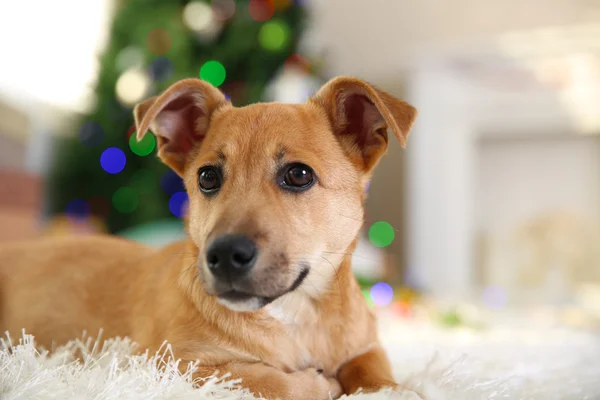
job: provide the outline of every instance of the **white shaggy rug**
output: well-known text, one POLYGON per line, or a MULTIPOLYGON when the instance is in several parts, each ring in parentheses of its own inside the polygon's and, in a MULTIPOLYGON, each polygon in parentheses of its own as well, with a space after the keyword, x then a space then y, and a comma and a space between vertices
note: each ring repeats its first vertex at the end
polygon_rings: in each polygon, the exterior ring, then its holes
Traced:
MULTIPOLYGON (((381 338, 391 357, 398 381, 418 391, 430 400, 521 399, 565 400, 588 399, 600 399, 600 338, 591 334, 554 326, 532 326, 500 325, 486 331, 441 328, 426 320, 407 321, 388 316, 380 317, 381 325, 381 338)), ((174 399, 212 400, 255 399, 246 391, 236 388, 236 382, 210 378, 204 386, 197 388, 190 382, 190 374, 180 376, 174 364, 165 364, 159 356, 131 356, 132 343, 127 340, 114 340, 98 343, 75 341, 51 356, 35 352, 31 337, 27 336, 18 343, 3 341, 0 350, 0 398, 5 400, 54 399, 68 400, 75 399, 119 400, 174 399), (88 349, 84 363, 75 363, 72 357, 73 350, 88 349)), ((356 400, 399 399, 419 399, 413 392, 397 393, 383 391, 379 393, 348 396, 344 398, 356 400)))

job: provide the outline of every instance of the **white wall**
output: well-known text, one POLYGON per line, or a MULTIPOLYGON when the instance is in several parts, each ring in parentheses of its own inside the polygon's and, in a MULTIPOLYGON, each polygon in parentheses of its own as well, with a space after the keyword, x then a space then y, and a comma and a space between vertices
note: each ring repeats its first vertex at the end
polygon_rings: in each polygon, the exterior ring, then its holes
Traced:
POLYGON ((407 217, 409 221, 409 275, 412 282, 425 290, 434 292, 439 295, 455 296, 470 291, 473 279, 472 256, 473 229, 472 225, 473 159, 474 132, 467 115, 467 107, 469 103, 469 90, 447 73, 431 70, 416 73, 411 77, 409 101, 419 109, 419 116, 409 139, 408 152, 408 186, 407 193, 409 197, 407 217))
MULTIPOLYGON (((477 258, 479 233, 491 233, 491 237, 500 237, 546 211, 564 210, 580 214, 584 220, 599 220, 600 213, 600 138, 577 135, 565 129, 571 126, 571 121, 564 113, 547 119, 539 118, 544 111, 550 112, 552 101, 527 104, 517 90, 505 96, 492 107, 496 98, 490 90, 482 90, 476 83, 457 77, 455 73, 443 67, 437 69, 424 66, 409 78, 410 94, 408 100, 418 108, 420 113, 409 141, 407 170, 409 175, 407 215, 409 219, 409 275, 413 283, 440 296, 450 296, 476 294, 479 289, 480 262, 477 258), (485 118, 486 113, 497 112, 495 118, 485 118), (494 127, 493 134, 484 134, 494 127), (521 117, 512 119, 515 112, 521 117), (548 121, 556 121, 553 128, 548 121)), ((496 258, 493 276, 511 275, 513 266, 507 254, 501 254, 503 249, 496 258)))
MULTIPOLYGON (((328 63, 333 74, 354 74, 378 83, 384 83, 396 80, 401 70, 414 62, 415 56, 431 50, 447 50, 461 46, 478 46, 481 51, 493 50, 497 37, 508 32, 590 23, 597 23, 600 19, 600 9, 594 0, 529 0, 525 2, 516 0, 422 0, 418 1, 400 0, 306 0, 314 11, 313 27, 320 46, 328 50, 328 63)), ((546 46, 565 44, 565 35, 561 32, 553 32, 558 38, 546 36, 550 43, 542 43, 546 46)), ((589 38, 586 42, 586 50, 595 42, 596 47, 598 39, 589 38)), ((522 41, 516 44, 527 44, 522 41)))
MULTIPOLYGON (((477 267, 481 268, 483 284, 501 285, 507 288, 526 290, 542 285, 554 273, 559 272, 564 275, 559 278, 563 286, 571 278, 579 279, 592 276, 587 269, 594 268, 593 263, 599 261, 588 257, 589 246, 598 247, 593 235, 597 232, 600 213, 600 138, 571 135, 558 137, 537 135, 526 139, 485 140, 478 147, 476 196, 477 228, 485 239, 487 252, 477 267), (535 220, 538 228, 530 233, 526 242, 516 234, 527 226, 532 226, 535 220), (542 251, 543 259, 528 259, 535 251, 542 251)), ((554 286, 547 286, 548 295, 555 296, 558 289, 554 286)))
POLYGON ((596 137, 585 137, 573 135, 562 137, 537 138, 481 141, 478 150, 476 196, 478 228, 491 232, 501 232, 514 229, 523 221, 543 213, 556 210, 572 210, 579 213, 587 219, 598 220, 600 211, 600 140, 596 137))

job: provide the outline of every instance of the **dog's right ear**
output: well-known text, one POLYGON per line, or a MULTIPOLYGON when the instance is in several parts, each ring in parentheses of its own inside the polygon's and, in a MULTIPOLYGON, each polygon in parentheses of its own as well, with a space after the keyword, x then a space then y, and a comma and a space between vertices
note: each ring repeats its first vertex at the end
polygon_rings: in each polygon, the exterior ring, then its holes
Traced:
POLYGON ((134 113, 138 141, 142 139, 149 129, 157 138, 158 155, 162 161, 181 176, 185 169, 190 150, 199 145, 206 135, 212 113, 217 109, 228 104, 224 95, 212 85, 199 79, 184 79, 172 85, 163 94, 149 99, 135 106, 134 113))
POLYGON ((388 138, 387 129, 391 131, 404 148, 412 126, 417 115, 417 110, 412 106, 360 79, 349 77, 337 77, 326 83, 316 94, 312 100, 322 107, 328 113, 334 133, 347 152, 365 172, 369 172, 374 168, 388 148, 388 138))

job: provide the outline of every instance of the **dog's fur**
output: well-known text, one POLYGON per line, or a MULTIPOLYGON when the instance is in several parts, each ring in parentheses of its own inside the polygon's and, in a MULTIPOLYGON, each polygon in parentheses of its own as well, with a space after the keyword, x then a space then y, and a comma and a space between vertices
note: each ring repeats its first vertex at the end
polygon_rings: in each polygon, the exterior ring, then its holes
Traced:
POLYGON ((388 127, 404 147, 417 111, 413 107, 356 78, 342 77, 331 80, 305 104, 266 103, 234 108, 219 90, 198 79, 180 80, 161 95, 138 105, 134 111, 139 139, 149 130, 157 136, 159 158, 183 177, 190 201, 186 224, 190 239, 156 251, 126 240, 108 237, 63 238, 11 245, 0 249, 0 329, 18 337, 22 329, 34 334, 38 343, 46 348, 103 328, 105 336, 129 336, 143 348, 155 352, 166 339, 173 347, 175 357, 200 363, 198 376, 229 372, 253 392, 271 398, 294 399, 326 399, 362 389, 373 390, 395 385, 387 358, 378 342, 375 321, 352 274, 350 260, 363 219, 366 185, 375 166, 388 147, 388 127), (215 238, 225 234, 242 234, 257 242, 260 254, 244 289, 255 296, 238 301, 219 299, 220 284, 210 273, 206 264, 206 248, 215 238), (313 168, 317 181, 311 188, 298 194, 287 191, 276 184, 275 176, 283 165, 299 161, 313 168), (198 189, 198 169, 207 165, 221 165, 224 183, 216 196, 207 196, 198 189))

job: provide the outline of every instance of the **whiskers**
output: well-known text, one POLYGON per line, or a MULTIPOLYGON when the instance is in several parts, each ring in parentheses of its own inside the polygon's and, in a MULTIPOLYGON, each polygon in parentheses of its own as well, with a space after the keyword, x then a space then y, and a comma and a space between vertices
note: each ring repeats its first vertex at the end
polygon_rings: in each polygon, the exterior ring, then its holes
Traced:
POLYGON ((341 293, 342 290, 341 285, 339 280, 339 276, 338 271, 339 273, 339 268, 336 268, 330 260, 323 255, 319 256, 332 268, 333 272, 333 279, 337 287, 338 293, 341 293))
POLYGON ((324 251, 323 253, 325 254, 338 255, 354 257, 360 259, 367 261, 378 261, 374 259, 373 258, 364 256, 356 255, 355 253, 343 252, 328 252, 324 251))

